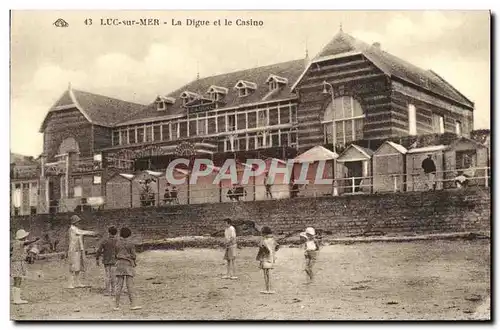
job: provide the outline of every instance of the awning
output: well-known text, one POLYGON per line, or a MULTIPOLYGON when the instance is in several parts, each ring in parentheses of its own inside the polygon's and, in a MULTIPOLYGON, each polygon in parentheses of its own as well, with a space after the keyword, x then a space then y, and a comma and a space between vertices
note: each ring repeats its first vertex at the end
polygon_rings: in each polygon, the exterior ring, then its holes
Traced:
POLYGON ((295 158, 294 157, 294 162, 297 163, 324 161, 336 159, 340 156, 338 154, 327 149, 322 146, 316 146, 301 154, 295 158))
POLYGON ((128 180, 133 180, 134 176, 133 174, 120 173, 119 175, 128 180))
POLYGON ((159 177, 165 174, 163 173, 165 172, 159 172, 148 170, 145 171, 145 172, 152 176, 159 177))

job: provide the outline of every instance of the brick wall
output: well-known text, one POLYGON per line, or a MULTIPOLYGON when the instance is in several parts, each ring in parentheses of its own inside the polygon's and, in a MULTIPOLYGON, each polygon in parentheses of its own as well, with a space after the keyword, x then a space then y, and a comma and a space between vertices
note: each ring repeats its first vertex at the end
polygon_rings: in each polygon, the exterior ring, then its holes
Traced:
MULTIPOLYGON (((129 226, 141 240, 176 236, 209 234, 223 227, 222 218, 227 217, 242 220, 252 220, 261 225, 268 225, 277 233, 292 231, 311 226, 330 232, 336 236, 360 235, 369 232, 379 232, 398 235, 409 234, 486 231, 490 231, 490 192, 484 189, 427 192, 415 192, 333 197, 304 198, 269 201, 189 205, 179 205, 155 208, 142 208, 101 211, 93 214, 82 222, 81 228, 97 230, 104 234, 108 225, 129 226)), ((36 236, 48 230, 54 231, 65 241, 68 225, 68 214, 60 214, 53 216, 47 215, 11 217, 11 234, 20 228, 30 231, 36 236)))

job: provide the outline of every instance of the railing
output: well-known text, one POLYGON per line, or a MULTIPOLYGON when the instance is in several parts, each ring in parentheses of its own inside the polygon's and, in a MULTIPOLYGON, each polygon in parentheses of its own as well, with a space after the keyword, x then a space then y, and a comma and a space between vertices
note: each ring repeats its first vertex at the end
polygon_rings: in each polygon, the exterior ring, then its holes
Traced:
MULTIPOLYGON (((71 212, 78 210, 115 209, 122 208, 167 206, 181 204, 194 204, 251 201, 296 198, 378 193, 383 192, 425 191, 433 189, 425 175, 421 173, 397 174, 391 174, 361 177, 354 177, 337 179, 331 184, 298 184, 294 186, 289 184, 275 184, 267 186, 260 184, 255 185, 251 184, 242 186, 235 191, 235 187, 212 185, 199 186, 186 184, 176 186, 177 190, 173 193, 170 189, 167 195, 161 183, 159 191, 156 185, 146 194, 139 190, 130 190, 130 183, 108 183, 107 189, 114 185, 121 186, 120 193, 108 194, 105 204, 103 197, 93 197, 104 204, 90 203, 91 198, 87 198, 87 202, 81 203, 81 198, 50 203, 52 212, 71 212)), ((463 170, 441 171, 436 172, 436 189, 463 189, 469 186, 490 187, 490 169, 486 167, 480 168, 471 168, 463 170), (460 183, 457 177, 465 171, 469 173, 465 180, 468 184, 460 183)))
POLYGON ((21 179, 38 178, 40 175, 40 169, 38 165, 26 165, 22 166, 17 166, 11 169, 11 178, 14 179, 21 179))
POLYGON ((84 158, 74 162, 72 167, 72 171, 75 173, 91 172, 98 171, 102 169, 102 162, 98 161, 96 161, 92 158, 84 158))

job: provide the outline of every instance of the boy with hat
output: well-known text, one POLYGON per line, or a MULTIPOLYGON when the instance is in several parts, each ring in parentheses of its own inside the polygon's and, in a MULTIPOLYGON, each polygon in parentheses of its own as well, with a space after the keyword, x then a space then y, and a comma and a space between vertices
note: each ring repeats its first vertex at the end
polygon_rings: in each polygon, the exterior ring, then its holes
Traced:
POLYGON ((308 227, 305 231, 300 234, 301 241, 304 243, 306 265, 305 267, 305 271, 308 277, 306 284, 313 282, 314 278, 313 267, 316 261, 320 246, 320 242, 316 238, 315 229, 312 227, 308 227))
POLYGON ((91 231, 87 231, 79 229, 76 225, 78 223, 82 220, 78 215, 73 215, 71 218, 71 225, 69 229, 69 238, 68 257, 70 268, 70 276, 68 286, 69 289, 86 287, 80 283, 80 272, 85 271, 84 257, 85 255, 83 240, 83 236, 97 236, 97 233, 91 231))
POLYGON ((25 263, 26 257, 26 253, 25 248, 39 240, 39 238, 35 238, 35 239, 31 241, 27 241, 27 237, 29 236, 29 233, 22 229, 21 229, 16 232, 15 240, 12 245, 11 250, 11 276, 14 280, 12 291, 13 301, 14 304, 25 304, 29 302, 21 299, 21 288, 22 278, 26 276, 26 267, 25 263))

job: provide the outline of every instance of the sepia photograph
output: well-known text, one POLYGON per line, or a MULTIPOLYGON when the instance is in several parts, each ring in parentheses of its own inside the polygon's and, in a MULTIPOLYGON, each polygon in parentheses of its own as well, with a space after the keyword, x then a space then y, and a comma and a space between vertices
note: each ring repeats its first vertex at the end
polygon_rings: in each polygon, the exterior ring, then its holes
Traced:
POLYGON ((486 10, 354 11, 127 10, 10 10, 10 319, 14 321, 108 320, 209 321, 491 321, 491 175, 491 49, 492 13, 486 10))

